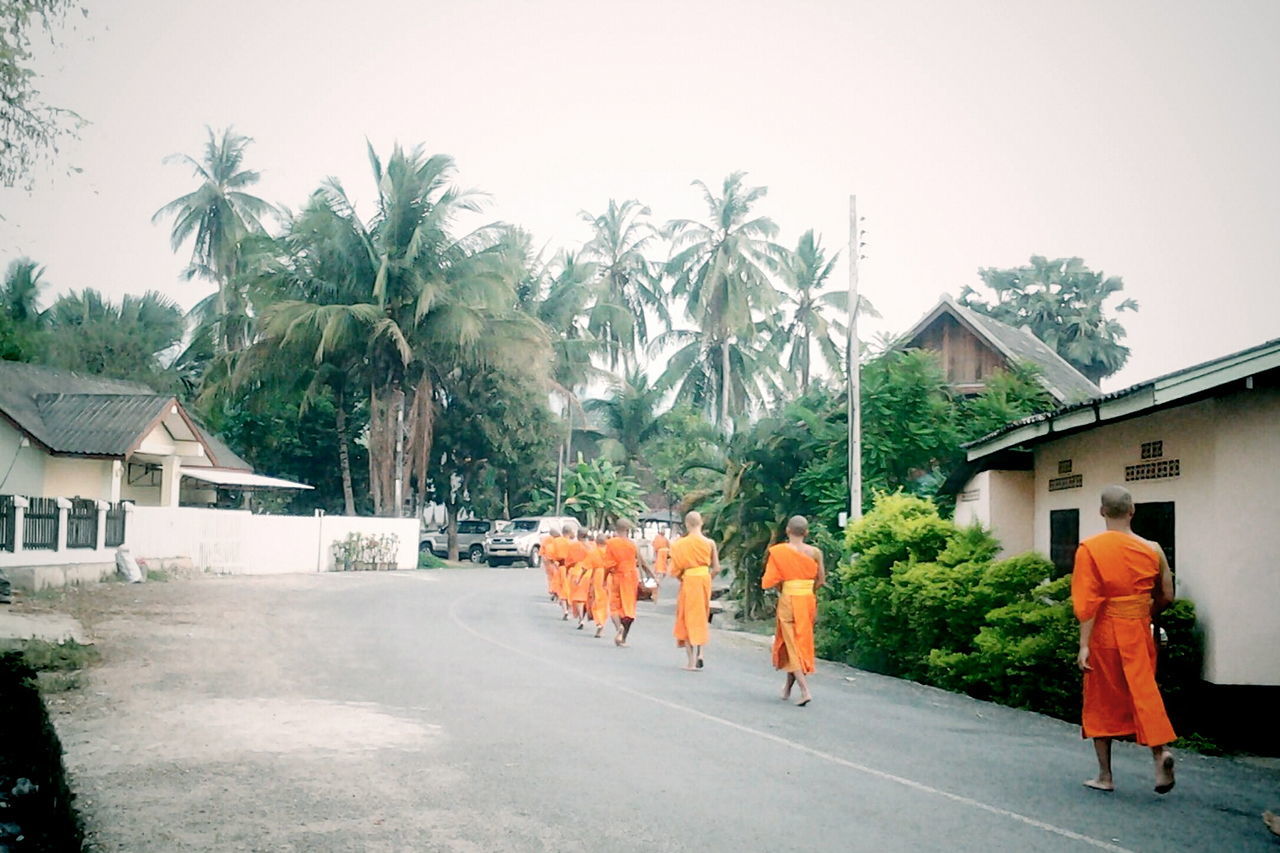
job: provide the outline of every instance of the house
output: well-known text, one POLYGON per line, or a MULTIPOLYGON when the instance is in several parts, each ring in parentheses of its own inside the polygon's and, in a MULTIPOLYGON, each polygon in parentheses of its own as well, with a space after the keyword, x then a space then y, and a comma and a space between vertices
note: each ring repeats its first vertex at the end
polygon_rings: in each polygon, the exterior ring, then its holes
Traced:
POLYGON ((186 410, 176 397, 159 393, 139 383, 83 375, 44 366, 0 361, 0 493, 38 498, 73 497, 116 503, 123 500, 142 506, 214 506, 219 488, 243 492, 265 488, 310 489, 308 485, 254 474, 251 466, 205 429, 186 410))
POLYGON ((1097 507, 1101 488, 1117 482, 1130 489, 1136 502, 1135 531, 1162 544, 1173 569, 1179 596, 1194 600, 1206 640, 1205 680, 1215 685, 1266 691, 1271 709, 1280 694, 1280 526, 1273 478, 1280 469, 1280 339, 1020 421, 967 446, 967 463, 950 478, 944 490, 957 496, 956 522, 978 522, 990 528, 1011 553, 1032 548, 1049 555, 1062 573, 1069 572, 1078 542, 1105 529, 1097 507))
POLYGON ((1054 350, 1026 329, 1014 327, 965 307, 948 294, 943 294, 935 307, 896 342, 896 349, 923 349, 938 353, 949 383, 960 394, 980 394, 991 375, 1020 363, 1031 364, 1039 370, 1039 381, 1059 405, 1093 398, 1100 393, 1099 388, 1073 367, 1054 350))

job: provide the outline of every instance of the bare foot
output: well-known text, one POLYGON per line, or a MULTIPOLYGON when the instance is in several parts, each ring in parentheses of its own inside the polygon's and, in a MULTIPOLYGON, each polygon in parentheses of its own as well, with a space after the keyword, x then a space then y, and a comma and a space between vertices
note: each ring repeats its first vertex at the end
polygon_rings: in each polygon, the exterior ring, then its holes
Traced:
POLYGON ((615 645, 621 647, 623 644, 623 631, 618 631, 615 636, 615 645))
POLYGON ((1106 792, 1114 792, 1114 786, 1110 780, 1103 780, 1099 777, 1082 782, 1084 786, 1091 789, 1106 792))
POLYGON ((594 635, 595 638, 602 638, 603 627, 598 627, 594 635))
POLYGON ((1155 778, 1156 784, 1154 789, 1157 794, 1165 794, 1171 791, 1175 786, 1174 767, 1175 761, 1173 755, 1165 748, 1157 760, 1155 778))
POLYGON ((783 691, 780 695, 780 699, 784 701, 788 701, 790 699, 790 695, 791 691, 789 689, 783 691))
POLYGON ((1273 834, 1280 836, 1280 815, 1265 810, 1262 815, 1264 823, 1273 834))
POLYGON ((804 707, 808 705, 812 700, 812 695, 803 695, 801 701, 796 703, 798 707, 804 707))
POLYGON ((691 666, 685 665, 687 666, 682 667, 682 670, 687 671, 696 672, 697 668, 695 666, 691 666))

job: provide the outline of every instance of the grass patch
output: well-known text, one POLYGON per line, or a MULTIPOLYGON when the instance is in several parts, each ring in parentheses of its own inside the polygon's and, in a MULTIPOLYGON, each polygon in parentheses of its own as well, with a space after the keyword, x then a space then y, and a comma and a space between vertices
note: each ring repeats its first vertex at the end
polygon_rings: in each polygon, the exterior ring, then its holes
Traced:
POLYGON ((1233 751, 1219 744, 1210 738, 1193 732, 1194 733, 1177 738, 1172 745, 1176 749, 1180 749, 1210 756, 1225 756, 1233 754, 1233 751))
POLYGON ((166 582, 172 579, 172 575, 168 572, 162 569, 146 569, 146 580, 150 582, 166 582))
POLYGON ((38 673, 74 673, 100 661, 100 653, 94 646, 82 644, 72 640, 61 643, 55 643, 38 639, 25 640, 0 640, 0 654, 7 652, 15 652, 19 654, 24 664, 38 673))
POLYGON ((447 567, 446 561, 436 556, 430 550, 419 552, 418 565, 418 569, 437 569, 447 567))

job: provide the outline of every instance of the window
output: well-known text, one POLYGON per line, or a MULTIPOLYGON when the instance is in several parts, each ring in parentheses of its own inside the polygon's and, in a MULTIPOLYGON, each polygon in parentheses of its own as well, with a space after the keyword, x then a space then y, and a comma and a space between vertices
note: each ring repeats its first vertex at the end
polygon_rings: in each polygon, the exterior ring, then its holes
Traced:
POLYGON ((1050 512, 1050 558, 1055 568, 1055 575, 1059 577, 1070 574, 1073 569, 1076 551, 1079 545, 1079 509, 1068 509, 1066 510, 1054 510, 1050 512))
POLYGON ((463 521, 458 523, 458 532, 461 534, 476 534, 484 532, 481 522, 473 521, 463 521))
POLYGON ((1175 478, 1180 476, 1180 459, 1161 459, 1154 461, 1126 466, 1125 471, 1125 482, 1175 478))
POLYGON ((1132 524, 1133 532, 1144 538, 1157 542, 1163 549, 1170 565, 1171 570, 1176 570, 1175 539, 1175 502, 1167 502, 1135 503, 1135 512, 1132 524))
POLYGON ((1073 467, 1073 461, 1069 459, 1065 460, 1060 460, 1058 463, 1058 475, 1064 475, 1071 474, 1073 467))
POLYGON ((1140 447, 1141 451, 1141 459, 1145 460, 1154 459, 1158 459, 1163 457, 1163 444, 1162 440, 1143 442, 1140 447))
POLYGON ((1074 474, 1050 479, 1048 486, 1048 491, 1060 491, 1081 488, 1083 485, 1083 479, 1081 474, 1074 474))

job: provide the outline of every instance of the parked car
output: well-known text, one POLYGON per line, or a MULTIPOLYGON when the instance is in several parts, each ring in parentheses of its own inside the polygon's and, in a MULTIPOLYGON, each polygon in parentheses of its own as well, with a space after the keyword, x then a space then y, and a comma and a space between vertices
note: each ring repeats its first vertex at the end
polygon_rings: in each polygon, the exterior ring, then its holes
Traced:
MULTIPOLYGON (((486 556, 485 537, 495 531, 495 522, 488 520, 464 520, 458 522, 458 554, 474 563, 483 562, 486 556)), ((438 557, 446 557, 448 550, 448 527, 441 527, 438 531, 422 533, 420 541, 420 551, 430 551, 438 557)))
POLYGON ((489 566, 501 566, 523 561, 533 568, 541 564, 540 548, 542 538, 554 530, 558 532, 566 525, 578 525, 577 520, 571 517, 538 516, 513 519, 504 531, 491 533, 485 540, 484 547, 489 566))

